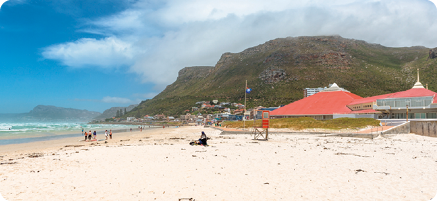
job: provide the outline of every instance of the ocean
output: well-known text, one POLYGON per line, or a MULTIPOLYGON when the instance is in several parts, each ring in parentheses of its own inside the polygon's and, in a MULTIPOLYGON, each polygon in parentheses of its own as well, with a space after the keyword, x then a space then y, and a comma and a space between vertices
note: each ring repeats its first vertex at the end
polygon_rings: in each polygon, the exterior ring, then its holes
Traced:
POLYGON ((106 124, 97 124, 75 123, 0 123, 0 145, 13 144, 41 141, 64 138, 69 137, 82 136, 82 129, 87 132, 91 130, 92 131, 97 131, 97 134, 104 134, 104 130, 112 130, 115 132, 120 130, 124 131, 124 130, 132 128, 134 129, 139 127, 136 125, 106 124))

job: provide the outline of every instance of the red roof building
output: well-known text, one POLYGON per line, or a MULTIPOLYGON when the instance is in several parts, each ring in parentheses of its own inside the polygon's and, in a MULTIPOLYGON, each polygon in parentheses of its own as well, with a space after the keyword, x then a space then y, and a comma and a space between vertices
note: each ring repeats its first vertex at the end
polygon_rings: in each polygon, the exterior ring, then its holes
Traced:
POLYGON ((419 83, 419 75, 417 81, 412 89, 404 91, 364 98, 349 92, 339 87, 335 84, 329 88, 313 95, 286 105, 271 112, 270 114, 272 118, 301 117, 312 117, 316 119, 330 119, 342 117, 366 117, 392 119, 405 119, 407 116, 407 107, 408 109, 408 119, 437 119, 437 93, 424 88, 420 81, 419 83))
POLYGON ((346 106, 353 101, 363 99, 363 98, 359 96, 349 92, 345 91, 338 87, 338 85, 334 83, 331 87, 327 89, 313 95, 307 97, 272 111, 269 115, 275 118, 296 117, 303 116, 308 117, 312 117, 316 119, 332 119, 334 114, 349 114, 352 110, 346 106))

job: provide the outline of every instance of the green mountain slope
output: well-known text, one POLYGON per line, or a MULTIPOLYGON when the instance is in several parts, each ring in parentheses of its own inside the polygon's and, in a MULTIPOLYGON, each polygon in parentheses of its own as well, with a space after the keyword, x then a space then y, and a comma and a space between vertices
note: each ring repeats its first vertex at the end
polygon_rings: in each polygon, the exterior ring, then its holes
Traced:
POLYGON ((260 45, 245 50, 239 53, 224 53, 214 67, 190 67, 182 69, 179 73, 177 80, 158 95, 152 99, 144 101, 125 116, 136 116, 160 114, 171 115, 185 114, 184 110, 191 109, 197 101, 218 99, 220 101, 244 103, 245 80, 253 90, 248 97, 248 108, 255 106, 276 106, 290 103, 303 98, 303 88, 323 87, 335 82, 340 86, 358 95, 364 97, 388 93, 410 89, 416 81, 416 69, 421 68, 421 83, 429 85, 430 90, 437 91, 437 84, 434 78, 437 74, 437 59, 428 59, 429 49, 424 47, 392 48, 357 40, 343 38, 339 36, 321 36, 317 37, 309 37, 283 38, 272 40, 260 45))

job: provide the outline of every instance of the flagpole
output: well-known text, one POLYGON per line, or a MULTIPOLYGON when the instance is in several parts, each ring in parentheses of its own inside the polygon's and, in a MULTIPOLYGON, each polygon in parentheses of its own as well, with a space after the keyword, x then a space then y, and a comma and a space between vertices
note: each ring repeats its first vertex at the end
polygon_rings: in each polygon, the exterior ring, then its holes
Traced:
POLYGON ((246 106, 246 96, 247 92, 246 94, 247 86, 247 79, 246 81, 246 85, 244 90, 245 98, 244 106, 243 121, 243 130, 245 130, 245 120, 246 106))

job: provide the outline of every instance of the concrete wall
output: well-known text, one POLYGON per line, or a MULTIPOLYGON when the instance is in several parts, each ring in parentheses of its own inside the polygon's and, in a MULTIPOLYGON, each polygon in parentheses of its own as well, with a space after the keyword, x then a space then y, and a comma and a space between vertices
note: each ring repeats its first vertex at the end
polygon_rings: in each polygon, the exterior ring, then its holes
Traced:
POLYGON ((334 114, 333 117, 334 119, 339 118, 372 118, 376 119, 377 117, 377 115, 375 114, 334 114))
POLYGON ((382 132, 382 134, 409 134, 410 132, 411 127, 410 123, 412 122, 405 122, 405 123, 382 132))
POLYGON ((420 135, 433 137, 437 137, 437 121, 411 121, 411 133, 414 133, 420 135))

